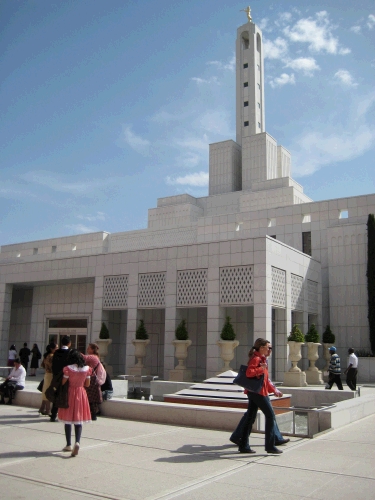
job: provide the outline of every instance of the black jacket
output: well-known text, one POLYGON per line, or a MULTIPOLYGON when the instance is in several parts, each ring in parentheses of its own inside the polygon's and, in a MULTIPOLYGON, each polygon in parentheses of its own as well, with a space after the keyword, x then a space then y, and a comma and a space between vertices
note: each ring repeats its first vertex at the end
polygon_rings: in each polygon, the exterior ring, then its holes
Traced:
POLYGON ((66 349, 58 348, 54 353, 52 360, 52 372, 54 376, 58 375, 62 372, 64 367, 67 366, 67 359, 71 349, 66 349))

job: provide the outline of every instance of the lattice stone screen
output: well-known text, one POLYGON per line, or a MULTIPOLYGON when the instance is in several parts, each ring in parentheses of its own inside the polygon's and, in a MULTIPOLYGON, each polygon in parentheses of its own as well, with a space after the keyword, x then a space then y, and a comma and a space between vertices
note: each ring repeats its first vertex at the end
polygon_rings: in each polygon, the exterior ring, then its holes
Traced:
POLYGON ((239 266, 235 267, 225 267, 220 269, 220 305, 246 305, 253 304, 254 299, 253 294, 253 266, 239 266))
POLYGON ((103 309, 126 309, 128 305, 127 303, 128 295, 128 275, 121 275, 117 276, 105 276, 104 279, 103 304, 103 309))
POLYGON ((198 269, 194 270, 177 271, 177 307, 207 306, 207 269, 198 269))
POLYGON ((283 309, 286 305, 286 271, 277 268, 272 266, 272 304, 276 306, 283 307, 283 309))
POLYGON ((318 312, 318 283, 310 280, 307 280, 308 296, 308 312, 313 314, 317 314, 318 312))
POLYGON ((291 309, 295 310, 304 311, 304 306, 303 283, 303 278, 297 275, 291 274, 291 309))
POLYGON ((150 273, 148 274, 139 274, 138 301, 138 308, 165 308, 165 273, 150 273))

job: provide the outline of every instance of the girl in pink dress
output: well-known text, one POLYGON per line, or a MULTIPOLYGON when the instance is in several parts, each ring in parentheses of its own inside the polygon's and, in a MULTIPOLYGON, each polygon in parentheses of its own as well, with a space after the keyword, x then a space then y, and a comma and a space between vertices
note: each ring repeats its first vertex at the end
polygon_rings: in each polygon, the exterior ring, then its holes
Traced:
POLYGON ((76 456, 79 451, 80 441, 82 430, 82 423, 91 421, 91 416, 89 404, 86 392, 84 388, 90 385, 91 368, 85 365, 85 361, 81 353, 76 350, 72 350, 69 354, 67 361, 69 366, 64 367, 62 384, 64 385, 69 379, 68 400, 69 408, 59 408, 58 413, 58 419, 65 424, 66 447, 62 451, 72 451, 72 456, 76 456), (73 450, 71 444, 71 427, 74 423, 75 431, 75 444, 73 450))

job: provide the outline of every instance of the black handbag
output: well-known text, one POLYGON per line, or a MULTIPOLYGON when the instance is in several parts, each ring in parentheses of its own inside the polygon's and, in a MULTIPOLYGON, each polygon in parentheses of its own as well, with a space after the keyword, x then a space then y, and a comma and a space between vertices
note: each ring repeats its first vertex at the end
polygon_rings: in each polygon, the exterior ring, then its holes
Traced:
POLYGON ((258 393, 260 392, 263 386, 264 380, 264 373, 258 378, 256 377, 250 378, 246 376, 247 365, 241 365, 237 375, 233 381, 233 383, 242 387, 246 389, 251 392, 258 393))
POLYGON ((41 392, 43 391, 44 379, 42 379, 37 388, 37 390, 41 392))

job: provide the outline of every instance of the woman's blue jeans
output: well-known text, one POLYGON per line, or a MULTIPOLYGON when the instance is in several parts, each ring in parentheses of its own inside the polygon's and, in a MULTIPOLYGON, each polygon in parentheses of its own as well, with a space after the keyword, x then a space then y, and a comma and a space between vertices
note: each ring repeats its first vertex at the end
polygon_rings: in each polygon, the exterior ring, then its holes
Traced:
POLYGON ((258 407, 263 413, 265 417, 265 450, 271 450, 275 448, 275 415, 269 398, 255 393, 248 392, 247 396, 249 400, 248 410, 246 414, 242 429, 242 436, 240 442, 240 447, 245 447, 248 442, 248 437, 251 430, 251 427, 254 421, 254 406, 258 407))

